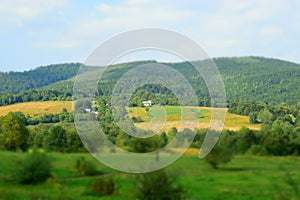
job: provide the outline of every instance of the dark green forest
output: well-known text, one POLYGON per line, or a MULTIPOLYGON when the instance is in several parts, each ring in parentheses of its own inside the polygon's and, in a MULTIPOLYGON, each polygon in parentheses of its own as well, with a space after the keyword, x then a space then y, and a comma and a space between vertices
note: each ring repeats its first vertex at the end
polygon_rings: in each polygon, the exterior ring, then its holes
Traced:
MULTIPOLYGON (((219 69, 223 78, 225 84, 227 99, 229 105, 235 102, 242 102, 278 105, 279 104, 295 105, 299 104, 300 84, 300 65, 293 63, 276 59, 259 57, 233 57, 231 58, 215 58, 214 61, 219 69)), ((0 87, 0 105, 6 105, 19 102, 57 100, 71 100, 74 77, 79 69, 80 63, 72 64, 52 65, 35 69, 27 72, 18 72, 0 73, 0 79, 1 83, 0 87)), ((141 87, 132 95, 131 102, 131 106, 139 106, 143 100, 150 99, 159 104, 166 105, 178 105, 178 102, 174 94, 167 88, 162 85, 145 85, 141 87)), ((199 98, 199 106, 210 106, 210 100, 208 90, 202 78, 188 62, 181 63, 163 63, 181 72, 191 84, 196 93, 199 98)), ((115 84, 121 77, 126 72, 136 66, 143 64, 156 62, 154 61, 147 61, 143 62, 136 62, 114 65, 108 67, 98 85, 97 96, 110 96, 115 84)))
POLYGON ((0 95, 9 94, 17 94, 23 91, 39 88, 55 83, 59 81, 66 80, 76 75, 81 64, 79 63, 71 63, 69 64, 60 64, 44 66, 38 68, 23 72, 0 72, 0 95))

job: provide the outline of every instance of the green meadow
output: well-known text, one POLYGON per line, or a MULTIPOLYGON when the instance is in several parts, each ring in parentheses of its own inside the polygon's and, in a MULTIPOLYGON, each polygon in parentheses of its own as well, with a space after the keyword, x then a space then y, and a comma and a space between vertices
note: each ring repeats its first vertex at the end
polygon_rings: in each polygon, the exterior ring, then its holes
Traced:
MULTIPOLYGON (((216 170, 211 168, 207 163, 197 157, 198 149, 190 149, 186 154, 166 169, 170 177, 174 177, 175 183, 182 186, 187 199, 226 199, 230 200, 235 199, 296 199, 299 197, 297 184, 300 180, 300 170, 299 172, 300 161, 300 157, 275 157, 237 156, 229 163, 216 170)), ((136 191, 136 179, 138 175, 122 173, 109 168, 103 165, 88 154, 81 154, 77 153, 73 154, 49 153, 53 164, 52 177, 44 183, 36 185, 26 185, 16 184, 12 178, 14 170, 18 164, 18 162, 24 158, 25 153, 21 153, 2 151, 0 153, 1 160, 0 171, 0 199, 59 199, 98 199, 99 196, 88 195, 86 191, 89 184, 101 177, 115 179, 117 191, 111 196, 102 196, 101 199, 134 199, 136 191), (94 163, 97 167, 98 174, 93 176, 81 176, 75 169, 76 160, 81 157, 85 157, 85 159, 94 163)))
MULTIPOLYGON (((129 107, 129 116, 139 118, 140 116, 141 122, 135 123, 135 125, 141 128, 146 129, 150 124, 152 119, 159 121, 165 121, 164 126, 162 129, 166 131, 171 128, 175 127, 179 130, 181 118, 183 115, 185 121, 191 120, 191 121, 195 120, 199 120, 199 126, 196 128, 205 128, 209 127, 210 122, 211 118, 212 108, 208 107, 191 107, 169 106, 153 106, 147 111, 148 108, 142 107, 129 107)), ((226 113, 224 129, 235 130, 239 130, 243 126, 247 127, 254 130, 260 130, 260 124, 250 124, 248 116, 244 116, 230 113, 227 112, 228 108, 218 108, 221 109, 225 109, 226 113)), ((194 129, 196 127, 191 127, 187 126, 186 128, 194 129)))

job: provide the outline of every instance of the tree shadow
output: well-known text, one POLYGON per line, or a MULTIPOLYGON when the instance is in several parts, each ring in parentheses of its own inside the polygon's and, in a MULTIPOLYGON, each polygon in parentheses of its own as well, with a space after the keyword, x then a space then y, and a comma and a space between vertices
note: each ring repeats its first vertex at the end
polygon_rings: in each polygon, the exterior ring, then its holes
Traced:
POLYGON ((259 168, 252 168, 242 167, 244 168, 240 167, 219 167, 218 170, 232 172, 237 172, 248 171, 259 170, 259 168))

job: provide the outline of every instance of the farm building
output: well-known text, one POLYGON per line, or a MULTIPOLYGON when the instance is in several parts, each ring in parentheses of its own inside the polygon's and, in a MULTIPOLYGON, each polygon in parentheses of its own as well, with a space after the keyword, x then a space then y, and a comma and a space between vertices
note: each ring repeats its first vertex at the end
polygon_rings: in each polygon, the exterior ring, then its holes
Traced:
POLYGON ((150 100, 145 101, 141 102, 143 103, 143 105, 147 107, 148 106, 152 106, 153 104, 154 103, 150 100))

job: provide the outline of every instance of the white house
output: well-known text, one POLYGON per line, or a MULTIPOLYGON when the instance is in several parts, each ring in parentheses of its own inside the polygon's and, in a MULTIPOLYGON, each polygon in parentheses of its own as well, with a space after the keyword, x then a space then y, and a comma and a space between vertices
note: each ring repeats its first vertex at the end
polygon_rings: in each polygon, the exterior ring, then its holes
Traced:
POLYGON ((85 109, 83 110, 87 113, 89 113, 93 110, 91 109, 85 109))
POLYGON ((142 102, 144 106, 152 106, 153 104, 154 103, 150 100, 146 100, 148 101, 144 101, 142 102))
POLYGON ((100 113, 97 111, 92 111, 92 109, 84 109, 85 113, 95 113, 93 114, 98 115, 100 113))

